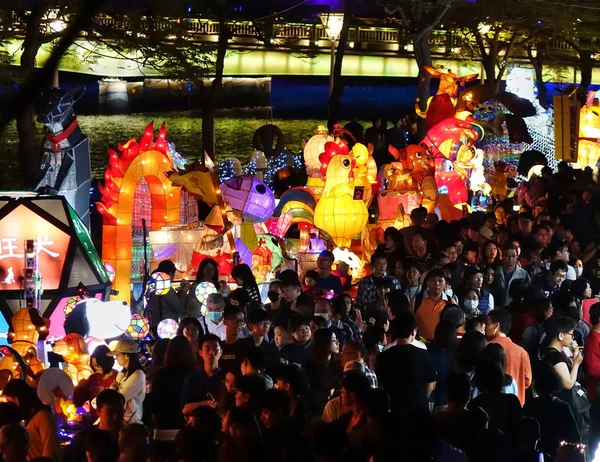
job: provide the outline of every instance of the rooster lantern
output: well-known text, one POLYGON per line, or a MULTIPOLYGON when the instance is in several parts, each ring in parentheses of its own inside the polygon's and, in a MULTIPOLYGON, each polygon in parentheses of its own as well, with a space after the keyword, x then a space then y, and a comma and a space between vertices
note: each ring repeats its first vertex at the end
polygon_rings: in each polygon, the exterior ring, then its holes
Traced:
POLYGON ((319 156, 321 163, 321 171, 326 179, 323 193, 314 211, 314 222, 317 227, 327 232, 339 247, 344 248, 350 247, 352 237, 361 231, 367 223, 368 213, 365 203, 363 203, 365 187, 355 182, 354 171, 356 164, 349 152, 347 145, 340 142, 328 142, 325 146, 325 152, 319 156))

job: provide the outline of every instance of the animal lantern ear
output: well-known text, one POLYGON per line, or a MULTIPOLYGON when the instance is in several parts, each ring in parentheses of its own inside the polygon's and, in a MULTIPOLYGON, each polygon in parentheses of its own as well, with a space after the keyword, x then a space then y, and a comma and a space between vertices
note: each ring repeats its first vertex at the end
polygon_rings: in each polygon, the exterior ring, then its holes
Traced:
POLYGON ((68 92, 72 99, 74 103, 78 101, 83 95, 85 92, 86 87, 84 86, 79 86, 68 91, 68 92))
POLYGON ((32 323, 35 327, 39 335, 41 340, 45 340, 48 335, 48 328, 43 318, 38 310, 34 308, 29 308, 29 315, 32 323))

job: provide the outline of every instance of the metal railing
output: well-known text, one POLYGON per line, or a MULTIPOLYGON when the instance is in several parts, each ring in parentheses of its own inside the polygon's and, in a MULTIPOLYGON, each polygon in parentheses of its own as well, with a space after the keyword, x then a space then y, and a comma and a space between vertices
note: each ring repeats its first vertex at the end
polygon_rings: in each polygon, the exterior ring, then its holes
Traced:
MULTIPOLYGON (((245 39, 241 42, 235 44, 240 46, 253 45, 281 45, 299 48, 327 48, 329 40, 325 27, 319 23, 302 23, 276 22, 271 24, 259 23, 255 24, 251 21, 229 21, 228 26, 234 39, 238 37, 245 39), (265 37, 270 37, 269 43, 263 43, 265 37)), ((94 20, 98 26, 129 30, 135 29, 143 31, 153 30, 172 31, 188 35, 193 42, 214 41, 219 32, 219 22, 211 19, 185 18, 143 18, 114 17, 102 14, 97 16, 94 20)), ((405 28, 396 24, 383 26, 369 26, 357 25, 350 28, 349 37, 355 51, 366 50, 370 52, 405 52, 411 39, 405 28)), ((455 52, 456 47, 464 46, 469 39, 459 31, 447 30, 434 30, 429 41, 434 54, 448 55, 455 52)), ((21 20, 13 11, 0 9, 0 39, 3 31, 12 31, 25 30, 21 20)), ((549 45, 550 49, 569 53, 575 51, 570 44, 562 40, 552 40, 549 45)), ((596 39, 593 43, 600 53, 600 40, 596 39)))

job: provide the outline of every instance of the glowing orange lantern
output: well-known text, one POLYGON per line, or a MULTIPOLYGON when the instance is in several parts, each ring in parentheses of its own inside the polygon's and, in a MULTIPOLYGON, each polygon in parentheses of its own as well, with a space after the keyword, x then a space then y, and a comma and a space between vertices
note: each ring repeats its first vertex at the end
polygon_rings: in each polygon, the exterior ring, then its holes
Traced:
POLYGON ((149 185, 152 203, 152 219, 150 225, 150 230, 157 230, 168 224, 179 224, 180 204, 180 188, 173 186, 166 173, 175 169, 166 137, 166 130, 164 122, 159 131, 158 136, 154 141, 153 123, 150 123, 146 128, 139 142, 133 139, 118 147, 120 154, 109 148, 109 166, 105 174, 105 185, 99 187, 102 197, 102 202, 97 203, 98 210, 103 216, 102 254, 104 262, 112 266, 116 272, 113 287, 119 292, 117 298, 129 303, 130 295, 130 277, 133 242, 132 241, 132 225, 134 198, 137 185, 143 177, 149 185))

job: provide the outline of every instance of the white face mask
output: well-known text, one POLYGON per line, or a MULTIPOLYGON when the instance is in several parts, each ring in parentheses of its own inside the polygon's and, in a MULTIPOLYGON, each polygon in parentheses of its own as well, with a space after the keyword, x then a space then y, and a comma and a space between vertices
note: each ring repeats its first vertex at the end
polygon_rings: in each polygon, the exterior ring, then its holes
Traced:
POLYGON ((444 290, 444 292, 448 298, 452 298, 453 294, 453 290, 450 288, 448 288, 444 290))
POLYGON ((574 268, 576 275, 577 278, 581 277, 583 270, 583 268, 581 267, 576 267, 574 268))
POLYGON ((478 308, 479 302, 478 300, 472 300, 466 299, 468 300, 464 300, 464 306, 466 310, 472 311, 476 310, 478 308))

